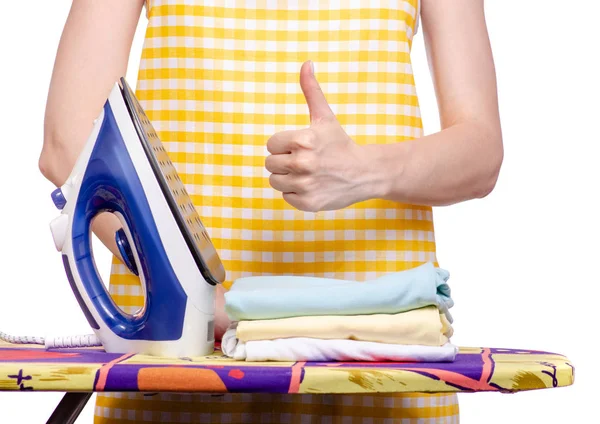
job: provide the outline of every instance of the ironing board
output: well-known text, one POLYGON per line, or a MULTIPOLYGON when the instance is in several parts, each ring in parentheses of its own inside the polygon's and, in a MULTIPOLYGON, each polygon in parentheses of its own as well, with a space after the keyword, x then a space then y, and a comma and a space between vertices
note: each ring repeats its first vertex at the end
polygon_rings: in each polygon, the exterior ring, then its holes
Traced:
POLYGON ((453 363, 376 363, 342 362, 251 363, 231 360, 223 356, 218 349, 211 356, 190 358, 161 358, 139 355, 109 354, 98 348, 58 350, 45 351, 43 347, 26 347, 0 342, 0 391, 52 391, 67 392, 47 423, 73 423, 94 392, 110 391, 231 393, 236 392, 304 393, 443 392, 473 392, 484 391, 508 393, 530 390, 563 387, 574 383, 574 367, 564 355, 540 351, 494 348, 463 347, 453 363))

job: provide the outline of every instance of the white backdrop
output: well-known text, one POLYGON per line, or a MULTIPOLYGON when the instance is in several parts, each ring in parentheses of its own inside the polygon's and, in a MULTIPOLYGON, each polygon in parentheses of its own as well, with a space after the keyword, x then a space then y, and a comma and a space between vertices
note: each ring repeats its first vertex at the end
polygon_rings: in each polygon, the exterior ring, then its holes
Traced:
MULTIPOLYGON (((593 364, 592 337, 585 334, 595 331, 595 290, 600 282, 596 266, 600 211, 598 206, 600 141, 598 126, 600 89, 600 35, 596 20, 600 13, 599 3, 586 0, 505 0, 486 3, 486 11, 497 67, 506 156, 495 192, 485 199, 434 210, 440 265, 450 270, 454 297, 455 341, 458 345, 526 348, 560 352, 570 357, 576 368, 576 383, 573 387, 508 395, 492 394, 461 394, 461 423, 532 423, 598 422, 591 381, 600 377, 599 365, 593 364)), ((20 335, 85 334, 90 331, 66 280, 59 255, 55 250, 47 223, 58 214, 48 196, 54 187, 39 174, 37 162, 42 143, 44 106, 55 53, 70 2, 65 0, 2 2, 0 32, 0 140, 2 144, 0 234, 4 246, 0 255, 0 330, 20 335)), ((0 393, 0 423, 44 423, 63 394, 56 393, 0 393)), ((415 43, 413 57, 426 133, 438 131, 436 103, 426 63, 421 33, 415 43)), ((142 17, 131 57, 128 80, 134 84, 145 24, 142 17)), ((92 401, 81 415, 80 422, 92 422, 92 401)), ((98 260, 105 265, 101 272, 108 273, 108 254, 104 251, 98 260)))

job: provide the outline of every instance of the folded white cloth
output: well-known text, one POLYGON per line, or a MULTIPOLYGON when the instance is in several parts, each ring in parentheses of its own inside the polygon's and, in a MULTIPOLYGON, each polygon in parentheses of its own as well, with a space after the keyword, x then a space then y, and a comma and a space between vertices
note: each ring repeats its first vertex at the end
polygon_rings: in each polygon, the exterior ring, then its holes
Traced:
POLYGON ((223 353, 227 356, 237 360, 243 360, 251 362, 274 361, 290 362, 301 361, 358 361, 381 362, 387 361, 400 362, 452 362, 456 357, 459 348, 449 342, 442 346, 404 345, 348 340, 328 340, 309 338, 292 338, 243 342, 239 342, 236 336, 237 323, 233 323, 223 337, 221 348, 223 353))

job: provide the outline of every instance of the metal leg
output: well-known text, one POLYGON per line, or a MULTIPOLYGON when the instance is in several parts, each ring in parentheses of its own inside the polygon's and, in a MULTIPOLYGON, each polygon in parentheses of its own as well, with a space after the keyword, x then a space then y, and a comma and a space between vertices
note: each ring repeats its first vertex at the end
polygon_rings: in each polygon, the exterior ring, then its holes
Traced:
POLYGON ((56 408, 46 424, 73 424, 80 414, 89 400, 93 393, 66 393, 56 408))

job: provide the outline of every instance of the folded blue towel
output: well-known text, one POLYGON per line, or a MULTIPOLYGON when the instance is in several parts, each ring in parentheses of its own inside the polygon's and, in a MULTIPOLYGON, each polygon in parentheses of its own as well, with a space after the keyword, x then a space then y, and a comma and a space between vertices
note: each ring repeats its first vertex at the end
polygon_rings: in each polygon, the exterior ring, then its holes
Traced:
POLYGON ((380 314, 394 314, 435 304, 446 316, 451 323, 452 318, 448 310, 454 305, 448 283, 449 272, 435 266, 429 262, 420 266, 404 271, 388 274, 373 280, 361 282, 324 278, 296 276, 268 276, 246 277, 236 280, 231 288, 225 295, 225 309, 230 319, 234 321, 246 320, 273 319, 302 316, 380 314))

